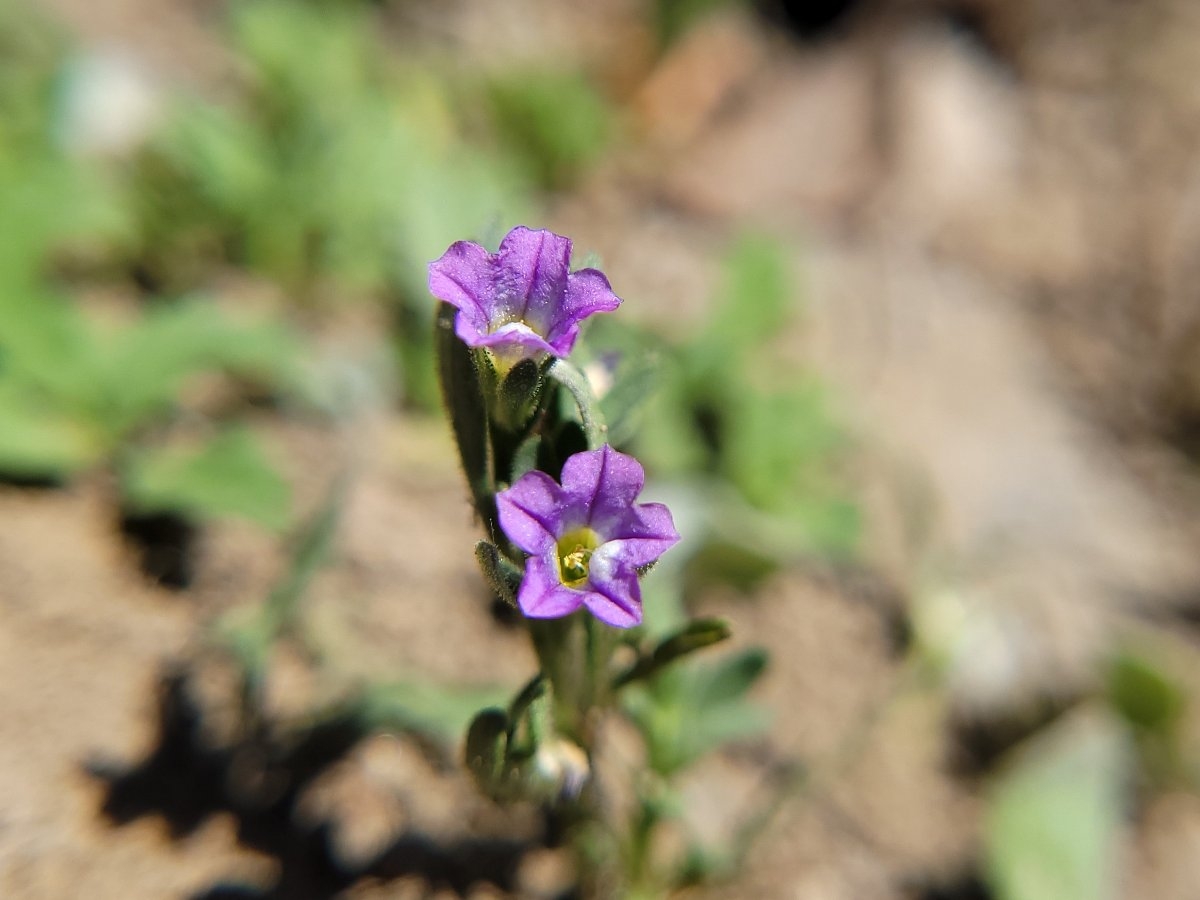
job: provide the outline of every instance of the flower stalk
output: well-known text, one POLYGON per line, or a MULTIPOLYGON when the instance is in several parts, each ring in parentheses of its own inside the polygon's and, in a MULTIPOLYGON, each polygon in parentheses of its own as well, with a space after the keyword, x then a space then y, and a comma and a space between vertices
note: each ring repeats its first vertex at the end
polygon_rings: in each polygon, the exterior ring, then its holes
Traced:
POLYGON ((539 674, 506 710, 486 709, 473 720, 466 742, 466 762, 480 787, 495 798, 551 800, 569 821, 586 829, 600 824, 592 761, 600 719, 617 709, 617 694, 687 653, 725 638, 724 624, 698 621, 617 672, 613 655, 623 642, 636 646, 643 615, 640 580, 679 539, 670 511, 663 504, 639 502, 646 475, 637 459, 610 446, 604 417, 586 376, 567 359, 588 316, 617 309, 621 302, 598 269, 570 270, 571 241, 550 232, 517 227, 506 236, 495 254, 474 243, 459 241, 429 267, 429 289, 441 302, 437 318, 437 355, 443 396, 476 512, 488 536, 474 548, 482 574, 497 595, 521 611, 539 662, 539 674))

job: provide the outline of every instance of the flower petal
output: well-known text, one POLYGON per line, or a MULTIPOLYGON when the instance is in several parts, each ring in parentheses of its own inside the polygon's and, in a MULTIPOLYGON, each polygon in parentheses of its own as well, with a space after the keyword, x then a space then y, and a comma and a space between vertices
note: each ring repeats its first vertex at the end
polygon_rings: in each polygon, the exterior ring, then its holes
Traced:
POLYGON ((589 584, 591 589, 585 592, 583 603, 597 618, 614 627, 627 628, 642 623, 641 594, 636 569, 622 558, 619 547, 607 543, 593 554, 590 561, 589 584))
POLYGON ((544 337, 557 317, 567 291, 569 261, 572 243, 569 239, 545 230, 534 230, 518 225, 503 239, 497 257, 497 289, 498 305, 504 307, 503 313, 506 318, 522 319, 544 337))
POLYGON ((637 567, 648 565, 656 560, 679 541, 680 537, 674 526, 672 516, 665 505, 657 503, 635 504, 628 516, 606 546, 613 546, 621 559, 637 567))
POLYGON ((597 450, 575 454, 566 461, 562 471, 562 483, 564 491, 573 501, 589 511, 587 523, 605 539, 620 536, 610 532, 624 521, 644 484, 644 471, 640 463, 633 457, 614 450, 607 444, 597 450))
POLYGON ((554 563, 541 556, 533 556, 527 560, 525 574, 518 593, 518 604, 525 615, 532 618, 553 618, 569 615, 585 603, 585 593, 569 588, 560 583, 554 563))
MULTIPOLYGON (((465 316, 469 321, 471 330, 479 334, 487 333, 495 304, 495 260, 482 246, 468 241, 460 241, 451 245, 441 257, 429 264, 429 290, 436 297, 456 307, 463 314, 458 317, 460 324, 465 316)), ((458 328, 461 337, 462 324, 458 328)))
POLYGON ((563 526, 563 514, 568 502, 558 484, 548 475, 539 471, 531 471, 522 476, 515 484, 495 495, 500 526, 509 539, 527 554, 542 554, 554 547, 558 538, 566 530, 563 526))
POLYGON ((456 322, 456 332, 461 339, 470 346, 495 348, 498 352, 506 349, 520 348, 521 352, 513 356, 535 356, 539 353, 555 353, 554 348, 523 322, 511 322, 489 334, 473 335, 465 329, 462 323, 464 317, 459 316, 456 322))
POLYGON ((547 339, 560 357, 568 355, 578 335, 580 325, 583 320, 596 313, 609 312, 618 308, 622 301, 613 292, 607 278, 599 270, 588 268, 570 274, 567 279, 566 294, 556 311, 545 332, 547 339))

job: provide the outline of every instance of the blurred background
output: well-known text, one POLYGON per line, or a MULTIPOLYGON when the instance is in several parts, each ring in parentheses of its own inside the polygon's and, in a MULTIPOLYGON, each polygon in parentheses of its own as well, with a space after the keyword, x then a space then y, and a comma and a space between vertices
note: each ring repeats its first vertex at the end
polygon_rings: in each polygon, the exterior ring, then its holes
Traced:
MULTIPOLYGON (((690 896, 880 900, 1194 900, 1200 880, 1200 476, 1200 91, 1200 8, 1187 0, 595 0, 361 0, 0 0, 0 896, 18 898, 578 897, 575 862, 537 809, 502 809, 478 797, 457 762, 462 731, 475 709, 513 694, 535 668, 523 633, 489 596, 470 557, 476 536, 434 379, 426 263, 459 238, 492 244, 519 222, 572 236, 578 265, 600 264, 626 305, 589 332, 591 374, 655 398, 641 419, 614 422, 614 440, 643 459, 686 540, 647 584, 648 605, 728 617, 738 660, 759 660, 731 703, 698 701, 697 764, 675 788, 679 816, 655 849, 690 896)), ((617 729, 613 756, 637 744, 617 729)))

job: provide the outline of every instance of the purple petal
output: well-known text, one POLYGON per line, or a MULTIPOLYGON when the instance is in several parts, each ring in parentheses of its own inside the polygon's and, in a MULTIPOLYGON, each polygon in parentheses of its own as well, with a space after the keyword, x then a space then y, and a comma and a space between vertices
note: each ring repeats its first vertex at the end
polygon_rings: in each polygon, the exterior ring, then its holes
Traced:
POLYGON ((557 317, 567 291, 569 261, 572 243, 568 238, 543 230, 535 230, 519 226, 511 230, 501 243, 498 254, 497 291, 498 305, 505 307, 503 314, 507 317, 522 319, 544 336, 557 317))
POLYGON ((622 301, 613 292, 607 278, 598 270, 588 268, 568 275, 566 293, 546 331, 547 338, 559 356, 566 356, 572 348, 579 332, 579 327, 583 320, 596 313, 609 312, 618 308, 622 301))
POLYGON ((568 588, 561 584, 554 563, 541 556, 533 556, 527 560, 525 573, 517 598, 520 607, 526 616, 533 618, 554 618, 564 616, 574 612, 585 602, 585 593, 568 588))
POLYGON ((635 567, 626 563, 611 545, 604 545, 593 554, 590 561, 589 584, 591 589, 585 593, 584 603, 592 614, 602 621, 615 627, 626 628, 642 623, 642 610, 640 588, 635 567))
POLYGON ((495 260, 482 246, 469 241, 459 241, 450 246, 443 256, 429 264, 429 290, 437 298, 451 304, 460 310, 458 330, 461 338, 464 318, 468 320, 470 329, 477 334, 487 333, 495 304, 495 260))
POLYGON ((626 518, 644 483, 644 471, 640 463, 633 457, 614 450, 607 444, 597 450, 575 454, 566 461, 562 473, 563 490, 572 500, 588 511, 587 523, 605 539, 620 536, 609 532, 626 518))
POLYGON ((665 505, 657 503, 636 504, 611 541, 603 546, 614 548, 612 552, 622 560, 636 567, 645 566, 655 561, 680 540, 669 511, 665 505))
POLYGON ((522 476, 516 483, 496 495, 497 512, 501 528, 511 541, 526 553, 539 554, 552 550, 563 531, 563 515, 567 500, 558 484, 548 475, 539 471, 531 471, 522 476))
POLYGON ((456 333, 470 347, 488 347, 501 351, 505 348, 521 348, 520 356, 533 356, 542 352, 555 354, 555 349, 527 325, 522 322, 511 322, 489 334, 478 334, 471 331, 469 325, 463 325, 464 316, 459 316, 456 321, 456 333))

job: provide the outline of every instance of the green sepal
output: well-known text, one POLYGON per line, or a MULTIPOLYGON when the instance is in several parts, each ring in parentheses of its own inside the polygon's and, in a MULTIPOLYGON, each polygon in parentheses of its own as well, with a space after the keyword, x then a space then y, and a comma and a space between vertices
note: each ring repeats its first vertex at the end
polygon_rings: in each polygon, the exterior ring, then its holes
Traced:
POLYGON ((516 595, 522 580, 522 572, 503 555, 497 546, 488 541, 482 540, 475 545, 475 555, 486 582, 498 596, 513 607, 517 607, 516 595))
POLYGON ((488 433, 485 397, 480 374, 474 354, 454 333, 454 321, 458 310, 444 301, 438 308, 435 331, 435 342, 443 401, 452 426, 460 457, 476 509, 485 521, 494 519, 494 469, 488 433))
POLYGON ((542 468, 539 464, 539 456, 543 449, 544 443, 542 435, 535 433, 525 438, 517 447, 513 454, 510 475, 511 482, 515 483, 523 475, 536 469, 542 468))
POLYGON ((607 427, 599 404, 595 398, 586 377, 579 369, 562 359, 557 359, 546 369, 546 376, 560 384, 571 396, 579 413, 583 431, 586 437, 588 450, 598 449, 607 442, 607 427))
POLYGON ((650 678, 667 666, 690 653, 721 642, 730 637, 731 631, 727 623, 718 619, 699 619, 691 622, 678 632, 660 642, 650 654, 642 656, 628 669, 614 679, 613 686, 614 691, 633 682, 650 678))
POLYGON ((468 728, 464 753, 466 765, 482 792, 493 797, 504 793, 507 779, 507 751, 509 728, 509 719, 504 711, 495 707, 482 710, 474 718, 468 728))
POLYGON ((514 433, 521 433, 536 411, 544 383, 542 367, 534 359, 524 359, 512 367, 498 385, 494 414, 498 423, 508 431, 514 433))

